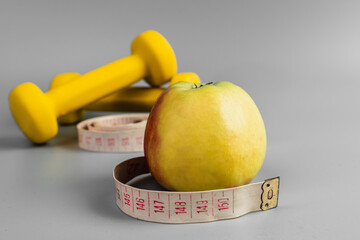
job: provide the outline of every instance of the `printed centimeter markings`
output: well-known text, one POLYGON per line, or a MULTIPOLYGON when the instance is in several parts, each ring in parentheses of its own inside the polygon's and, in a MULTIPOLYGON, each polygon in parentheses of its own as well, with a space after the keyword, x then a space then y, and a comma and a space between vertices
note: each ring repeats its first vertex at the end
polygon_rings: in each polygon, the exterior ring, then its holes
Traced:
POLYGON ((133 190, 131 187, 131 191, 132 205, 132 210, 134 213, 134 199, 133 190))
POLYGON ((92 151, 113 152, 141 152, 143 149, 143 136, 148 114, 130 114, 132 115, 112 116, 100 117, 89 120, 84 120, 77 125, 79 145, 83 149, 92 151), (128 124, 132 124, 131 132, 126 126, 128 124), (139 123, 135 122, 141 120, 139 123), (97 123, 95 127, 94 123, 97 123), (119 126, 123 126, 120 129, 119 126), (110 128, 113 131, 109 131, 110 128))
POLYGON ((236 190, 232 189, 232 203, 233 201, 232 208, 232 212, 234 215, 235 202, 234 191, 236 190))
POLYGON ((229 215, 230 207, 230 197, 229 195, 231 194, 230 191, 224 191, 224 189, 221 193, 221 194, 222 195, 217 197, 218 194, 215 194, 216 198, 215 204, 216 210, 216 215, 220 216, 229 215))
POLYGON ((134 205, 136 205, 136 208, 135 208, 137 212, 141 212, 142 214, 146 211, 145 206, 145 199, 141 197, 140 189, 139 191, 138 189, 139 196, 135 198, 135 202, 136 201, 134 205))
POLYGON ((194 201, 193 201, 195 206, 194 209, 194 214, 196 217, 209 216, 209 204, 210 200, 208 196, 207 198, 206 196, 210 194, 202 193, 200 195, 200 199, 197 199, 198 195, 194 194, 194 198, 193 196, 194 201), (204 196, 205 195, 205 198, 204 196))
POLYGON ((121 185, 120 184, 116 184, 117 198, 117 200, 121 202, 122 204, 121 193, 121 185))
POLYGON ((150 193, 148 192, 147 196, 148 194, 148 215, 150 218, 150 193))
POLYGON ((215 192, 212 192, 212 216, 214 216, 214 198, 213 193, 215 192))
POLYGON ((150 197, 152 209, 151 213, 154 214, 155 217, 160 217, 158 216, 165 217, 166 215, 166 207, 165 202, 161 197, 160 193, 150 193, 150 197))
MULTIPOLYGON (((225 189, 220 189, 211 191, 189 192, 178 192, 152 191, 139 189, 120 182, 116 177, 116 191, 117 205, 127 214, 136 218, 157 222, 170 223, 199 222, 203 222, 238 217, 250 212, 265 210, 277 207, 278 199, 279 177, 240 187, 225 189)), ((129 164, 138 164, 139 158, 137 158, 123 165, 128 170, 129 164)), ((114 178, 120 171, 114 170, 114 178)), ((132 172, 136 169, 130 169, 132 172)))
POLYGON ((235 214, 235 190, 223 191, 196 194, 196 193, 185 193, 180 194, 176 193, 172 193, 160 194, 160 192, 143 192, 147 194, 147 199, 143 198, 139 189, 135 189, 138 193, 138 196, 135 196, 134 189, 125 184, 119 184, 119 188, 117 190, 117 197, 121 203, 122 208, 127 212, 131 212, 135 214, 138 214, 144 217, 148 215, 149 219, 152 216, 158 219, 162 219, 166 218, 170 220, 173 219, 206 219, 209 215, 209 205, 211 200, 212 210, 212 215, 215 216, 224 217, 235 214), (147 201, 147 210, 146 207, 146 199, 147 201))
POLYGON ((132 209, 133 204, 131 200, 131 197, 127 190, 127 186, 125 185, 124 184, 125 192, 123 192, 124 207, 126 207, 130 209, 131 207, 132 209))
POLYGON ((168 194, 168 216, 169 220, 171 216, 170 209, 170 194, 168 194))
POLYGON ((183 214, 185 215, 189 212, 187 208, 188 207, 186 201, 183 201, 185 200, 181 198, 181 194, 178 194, 178 201, 175 201, 174 204, 174 211, 175 215, 183 214))
POLYGON ((117 152, 122 152, 141 151, 143 142, 143 136, 132 136, 122 135, 118 134, 118 136, 112 136, 115 134, 106 133, 102 133, 87 132, 79 134, 79 146, 88 150, 104 151, 117 152), (105 137, 105 134, 110 135, 105 137))
MULTIPOLYGON (((150 191, 137 189, 122 183, 118 183, 117 186, 117 192, 118 206, 125 212, 130 215, 140 219, 164 222, 170 222, 177 223, 189 221, 193 222, 200 221, 207 221, 212 218, 211 215, 218 219, 233 218, 231 217, 240 216, 236 208, 235 202, 241 200, 236 196, 241 193, 238 189, 230 189, 205 192, 187 192, 183 193, 150 191)), ((271 198, 267 194, 266 198, 271 198)))
POLYGON ((120 187, 120 197, 122 208, 123 206, 123 202, 122 191, 121 186, 122 188, 122 184, 121 183, 119 189, 120 187))
POLYGON ((192 220, 192 195, 190 192, 190 217, 192 220))

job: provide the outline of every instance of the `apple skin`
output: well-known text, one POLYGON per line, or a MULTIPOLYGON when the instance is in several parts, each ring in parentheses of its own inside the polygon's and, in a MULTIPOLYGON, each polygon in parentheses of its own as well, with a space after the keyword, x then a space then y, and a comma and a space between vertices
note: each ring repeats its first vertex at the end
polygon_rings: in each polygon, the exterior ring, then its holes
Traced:
POLYGON ((155 103, 150 113, 145 131, 144 144, 144 150, 149 169, 154 178, 164 187, 169 190, 180 191, 196 191, 235 187, 250 183, 262 166, 266 151, 266 136, 265 127, 260 112, 251 98, 243 89, 227 81, 221 81, 214 84, 197 84, 186 82, 180 82, 173 85, 163 92, 155 103))

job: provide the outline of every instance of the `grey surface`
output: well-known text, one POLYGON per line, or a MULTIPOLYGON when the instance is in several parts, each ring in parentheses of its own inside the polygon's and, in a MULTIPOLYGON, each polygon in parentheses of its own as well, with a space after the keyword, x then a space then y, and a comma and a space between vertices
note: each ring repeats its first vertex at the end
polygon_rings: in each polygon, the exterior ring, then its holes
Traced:
POLYGON ((323 239, 356 238, 359 234, 360 212, 358 206, 359 143, 360 73, 360 3, 356 1, 116 1, 65 1, 0 1, 0 152, 0 239, 141 239, 181 239, 185 238, 207 239, 323 239), (112 168, 121 161, 140 154, 109 154, 85 152, 77 148, 75 127, 62 127, 57 138, 43 146, 33 146, 21 133, 12 119, 7 103, 8 94, 13 87, 26 81, 33 82, 46 91, 51 80, 58 73, 73 71, 84 73, 128 54, 131 40, 147 28, 159 31, 170 41, 177 55, 179 70, 197 72, 204 82, 224 80, 232 81, 246 90, 258 105, 266 125, 268 140, 268 150, 264 164, 254 182, 280 175, 281 179, 279 207, 274 210, 246 215, 237 219, 201 224, 171 225, 150 223, 132 219, 121 212, 115 204, 112 168))

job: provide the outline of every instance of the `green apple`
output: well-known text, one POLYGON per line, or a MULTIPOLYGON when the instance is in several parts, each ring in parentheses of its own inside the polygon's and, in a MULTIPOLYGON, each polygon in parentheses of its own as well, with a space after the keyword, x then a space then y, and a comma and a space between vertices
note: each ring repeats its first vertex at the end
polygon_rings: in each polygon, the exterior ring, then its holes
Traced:
POLYGON ((264 124, 259 110, 249 95, 241 88, 228 81, 221 81, 214 84, 180 82, 173 85, 163 92, 154 105, 149 116, 145 132, 144 143, 145 156, 151 173, 160 184, 169 190, 182 191, 192 191, 216 189, 234 187, 250 183, 262 166, 266 151, 266 134, 264 124))

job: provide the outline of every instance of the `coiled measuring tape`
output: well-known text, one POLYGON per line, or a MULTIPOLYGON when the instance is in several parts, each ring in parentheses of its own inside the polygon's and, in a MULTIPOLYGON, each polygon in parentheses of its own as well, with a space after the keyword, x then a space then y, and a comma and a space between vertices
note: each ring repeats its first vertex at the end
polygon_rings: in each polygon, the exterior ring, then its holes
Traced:
POLYGON ((189 192, 156 191, 140 189, 127 185, 126 183, 137 176, 144 174, 149 173, 145 157, 139 157, 127 160, 117 165, 114 169, 113 175, 116 186, 116 202, 119 208, 125 213, 131 216, 142 220, 165 223, 178 223, 205 222, 238 217, 251 212, 266 210, 277 207, 279 190, 279 177, 266 180, 262 182, 245 185, 239 187, 207 191, 189 192))
MULTIPOLYGON (((137 157, 125 161, 117 165, 113 171, 113 177, 115 181, 116 191, 116 203, 123 212, 128 215, 141 220, 164 223, 181 223, 206 222, 239 217, 251 212, 263 211, 277 207, 278 203, 280 177, 268 179, 264 181, 231 188, 205 191, 187 192, 156 191, 136 188, 127 184, 129 181, 138 176, 149 173, 148 166, 145 157, 137 157)), ((115 152, 143 151, 143 137, 145 130, 147 114, 140 114, 138 115, 123 115, 102 117, 86 120, 78 124, 79 146, 84 149, 92 151, 115 152)))
POLYGON ((80 148, 90 151, 105 152, 138 152, 143 151, 143 141, 147 118, 149 114, 133 114, 129 115, 116 115, 92 118, 81 122, 77 125, 79 144, 80 148))

